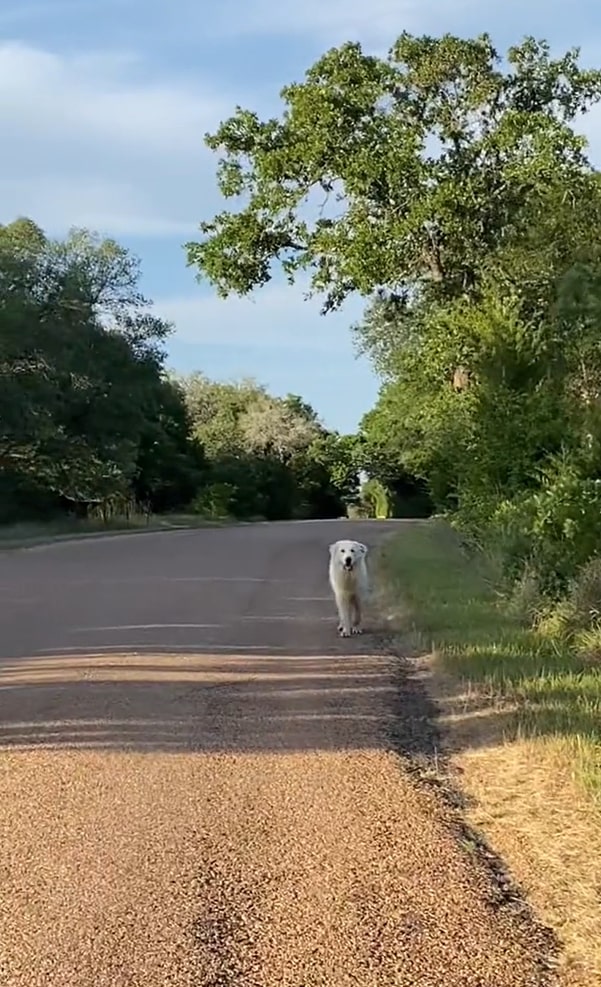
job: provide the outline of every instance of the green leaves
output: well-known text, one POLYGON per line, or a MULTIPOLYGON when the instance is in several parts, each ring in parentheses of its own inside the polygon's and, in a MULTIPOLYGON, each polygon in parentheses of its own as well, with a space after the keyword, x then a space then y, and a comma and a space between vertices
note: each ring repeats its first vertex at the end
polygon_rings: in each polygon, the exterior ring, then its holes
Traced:
POLYGON ((238 516, 264 516, 271 519, 295 517, 338 516, 353 497, 358 483, 354 437, 328 432, 320 422, 314 409, 296 394, 282 398, 275 397, 253 380, 223 383, 212 381, 200 374, 194 374, 183 381, 193 431, 207 455, 211 491, 228 488, 231 510, 238 516))
POLYGON ((239 200, 237 212, 225 211, 201 226, 203 240, 187 245, 188 262, 225 297, 231 292, 245 294, 270 280, 275 263, 292 279, 301 271, 310 271, 312 289, 325 295, 324 310, 339 306, 350 293, 421 291, 440 299, 476 291, 490 258, 520 238, 536 204, 570 178, 576 181, 587 168, 582 142, 566 125, 601 96, 601 72, 580 70, 577 50, 552 60, 547 45, 530 38, 509 51, 509 72, 501 71, 499 57, 487 35, 474 39, 414 37, 404 32, 385 59, 365 55, 356 43, 328 51, 307 73, 304 81, 284 88, 282 117, 261 122, 255 113, 240 109, 206 140, 221 156, 218 172, 222 195, 239 200))
MULTIPOLYGON (((73 230, 64 241, 52 241, 30 220, 21 219, 0 230, 0 469, 16 489, 23 485, 45 491, 48 504, 56 507, 61 499, 73 502, 103 502, 118 494, 131 495, 135 488, 149 497, 158 484, 150 482, 148 462, 141 462, 143 444, 152 430, 157 448, 169 446, 192 465, 193 456, 187 432, 172 439, 167 436, 177 412, 172 402, 167 410, 162 372, 163 342, 172 328, 149 312, 139 288, 139 263, 121 246, 81 230, 73 230)), ((176 395, 180 410, 184 408, 182 395, 176 395)))

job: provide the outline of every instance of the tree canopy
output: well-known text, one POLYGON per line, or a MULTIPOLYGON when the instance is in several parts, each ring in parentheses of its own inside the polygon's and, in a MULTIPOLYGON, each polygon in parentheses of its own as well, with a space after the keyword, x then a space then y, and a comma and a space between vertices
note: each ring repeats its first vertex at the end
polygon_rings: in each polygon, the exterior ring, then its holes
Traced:
POLYGON ((214 382, 197 372, 183 381, 194 436, 201 444, 210 460, 210 484, 208 490, 200 494, 201 500, 218 498, 224 513, 230 512, 239 516, 264 516, 270 519, 323 516, 339 516, 355 498, 358 486, 358 466, 348 447, 349 439, 325 429, 313 408, 297 395, 278 398, 270 395, 266 388, 252 379, 235 382, 214 382), (346 471, 340 472, 341 459, 346 463, 346 471))
POLYGON ((586 161, 583 141, 569 124, 601 96, 601 72, 580 69, 576 50, 554 60, 547 44, 529 38, 508 51, 506 71, 487 34, 475 39, 416 37, 403 32, 385 59, 363 53, 360 44, 349 43, 325 53, 308 71, 304 81, 284 87, 282 117, 261 121, 254 112, 240 108, 205 140, 219 154, 218 181, 222 195, 242 205, 201 224, 203 240, 187 245, 188 259, 224 296, 232 292, 244 294, 269 280, 276 261, 291 279, 309 270, 313 289, 326 294, 326 309, 338 306, 353 291, 367 297, 378 291, 405 299, 408 292, 425 291, 448 298, 474 290, 489 268, 491 257, 506 258, 527 239, 534 218, 546 225, 548 234, 560 229, 561 217, 552 206, 562 202, 566 180, 577 194, 585 194, 597 183, 586 161))
POLYGON ((145 442, 172 459, 181 455, 187 463, 184 472, 196 469, 199 454, 189 444, 187 432, 174 426, 184 402, 163 374, 164 342, 172 328, 154 315, 138 289, 139 271, 138 261, 115 242, 101 239, 84 230, 73 230, 64 241, 52 241, 30 219, 21 219, 0 229, 0 459, 5 487, 47 492, 50 501, 62 499, 81 506, 140 489, 152 500, 153 489, 140 457, 145 442))

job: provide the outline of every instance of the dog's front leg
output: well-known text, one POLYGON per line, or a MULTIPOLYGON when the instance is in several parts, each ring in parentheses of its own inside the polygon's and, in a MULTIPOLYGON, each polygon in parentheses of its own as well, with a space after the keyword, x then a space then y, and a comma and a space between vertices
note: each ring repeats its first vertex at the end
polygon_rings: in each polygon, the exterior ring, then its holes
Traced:
POLYGON ((338 632, 341 637, 350 637, 352 632, 351 627, 351 616, 348 598, 344 596, 337 596, 336 600, 339 619, 338 632))
POLYGON ((352 600, 352 623, 351 632, 356 635, 362 633, 361 621, 362 622, 361 606, 359 597, 355 595, 352 600))

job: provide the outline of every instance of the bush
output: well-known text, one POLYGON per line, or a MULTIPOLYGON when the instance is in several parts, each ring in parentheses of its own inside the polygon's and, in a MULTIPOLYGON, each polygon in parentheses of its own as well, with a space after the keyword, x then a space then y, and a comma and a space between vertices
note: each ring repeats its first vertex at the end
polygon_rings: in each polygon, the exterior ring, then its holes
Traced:
POLYGON ((535 578, 543 595, 556 599, 564 595, 576 574, 601 548, 601 480, 581 474, 576 464, 561 460, 555 462, 541 474, 541 483, 538 489, 499 503, 493 513, 484 535, 486 546, 501 559, 505 575, 513 582, 520 580, 526 571, 535 578))
POLYGON ((586 653, 592 650, 598 651, 601 641, 601 558, 595 557, 582 566, 570 582, 563 598, 541 610, 535 622, 539 633, 548 638, 554 638, 572 644, 578 653, 586 653))
POLYGON ((349 504, 346 509, 347 517, 352 520, 358 520, 370 518, 369 510, 367 506, 360 503, 356 504, 349 504))
POLYGON ((390 517, 392 512, 391 507, 391 498, 389 493, 385 486, 378 479, 370 479, 362 486, 360 495, 361 503, 367 511, 367 516, 379 519, 385 519, 390 517))
POLYGON ((226 483, 212 483, 200 491, 190 505, 189 509, 191 513, 209 518, 216 519, 229 516, 237 494, 236 486, 226 483))

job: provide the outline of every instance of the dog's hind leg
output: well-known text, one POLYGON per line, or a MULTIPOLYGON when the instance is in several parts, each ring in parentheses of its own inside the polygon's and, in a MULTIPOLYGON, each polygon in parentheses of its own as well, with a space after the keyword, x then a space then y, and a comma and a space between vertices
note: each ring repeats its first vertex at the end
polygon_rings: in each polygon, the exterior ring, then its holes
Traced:
POLYGON ((352 622, 351 633, 356 635, 362 633, 362 629, 361 624, 362 618, 360 600, 358 596, 354 595, 351 602, 352 618, 352 622))

